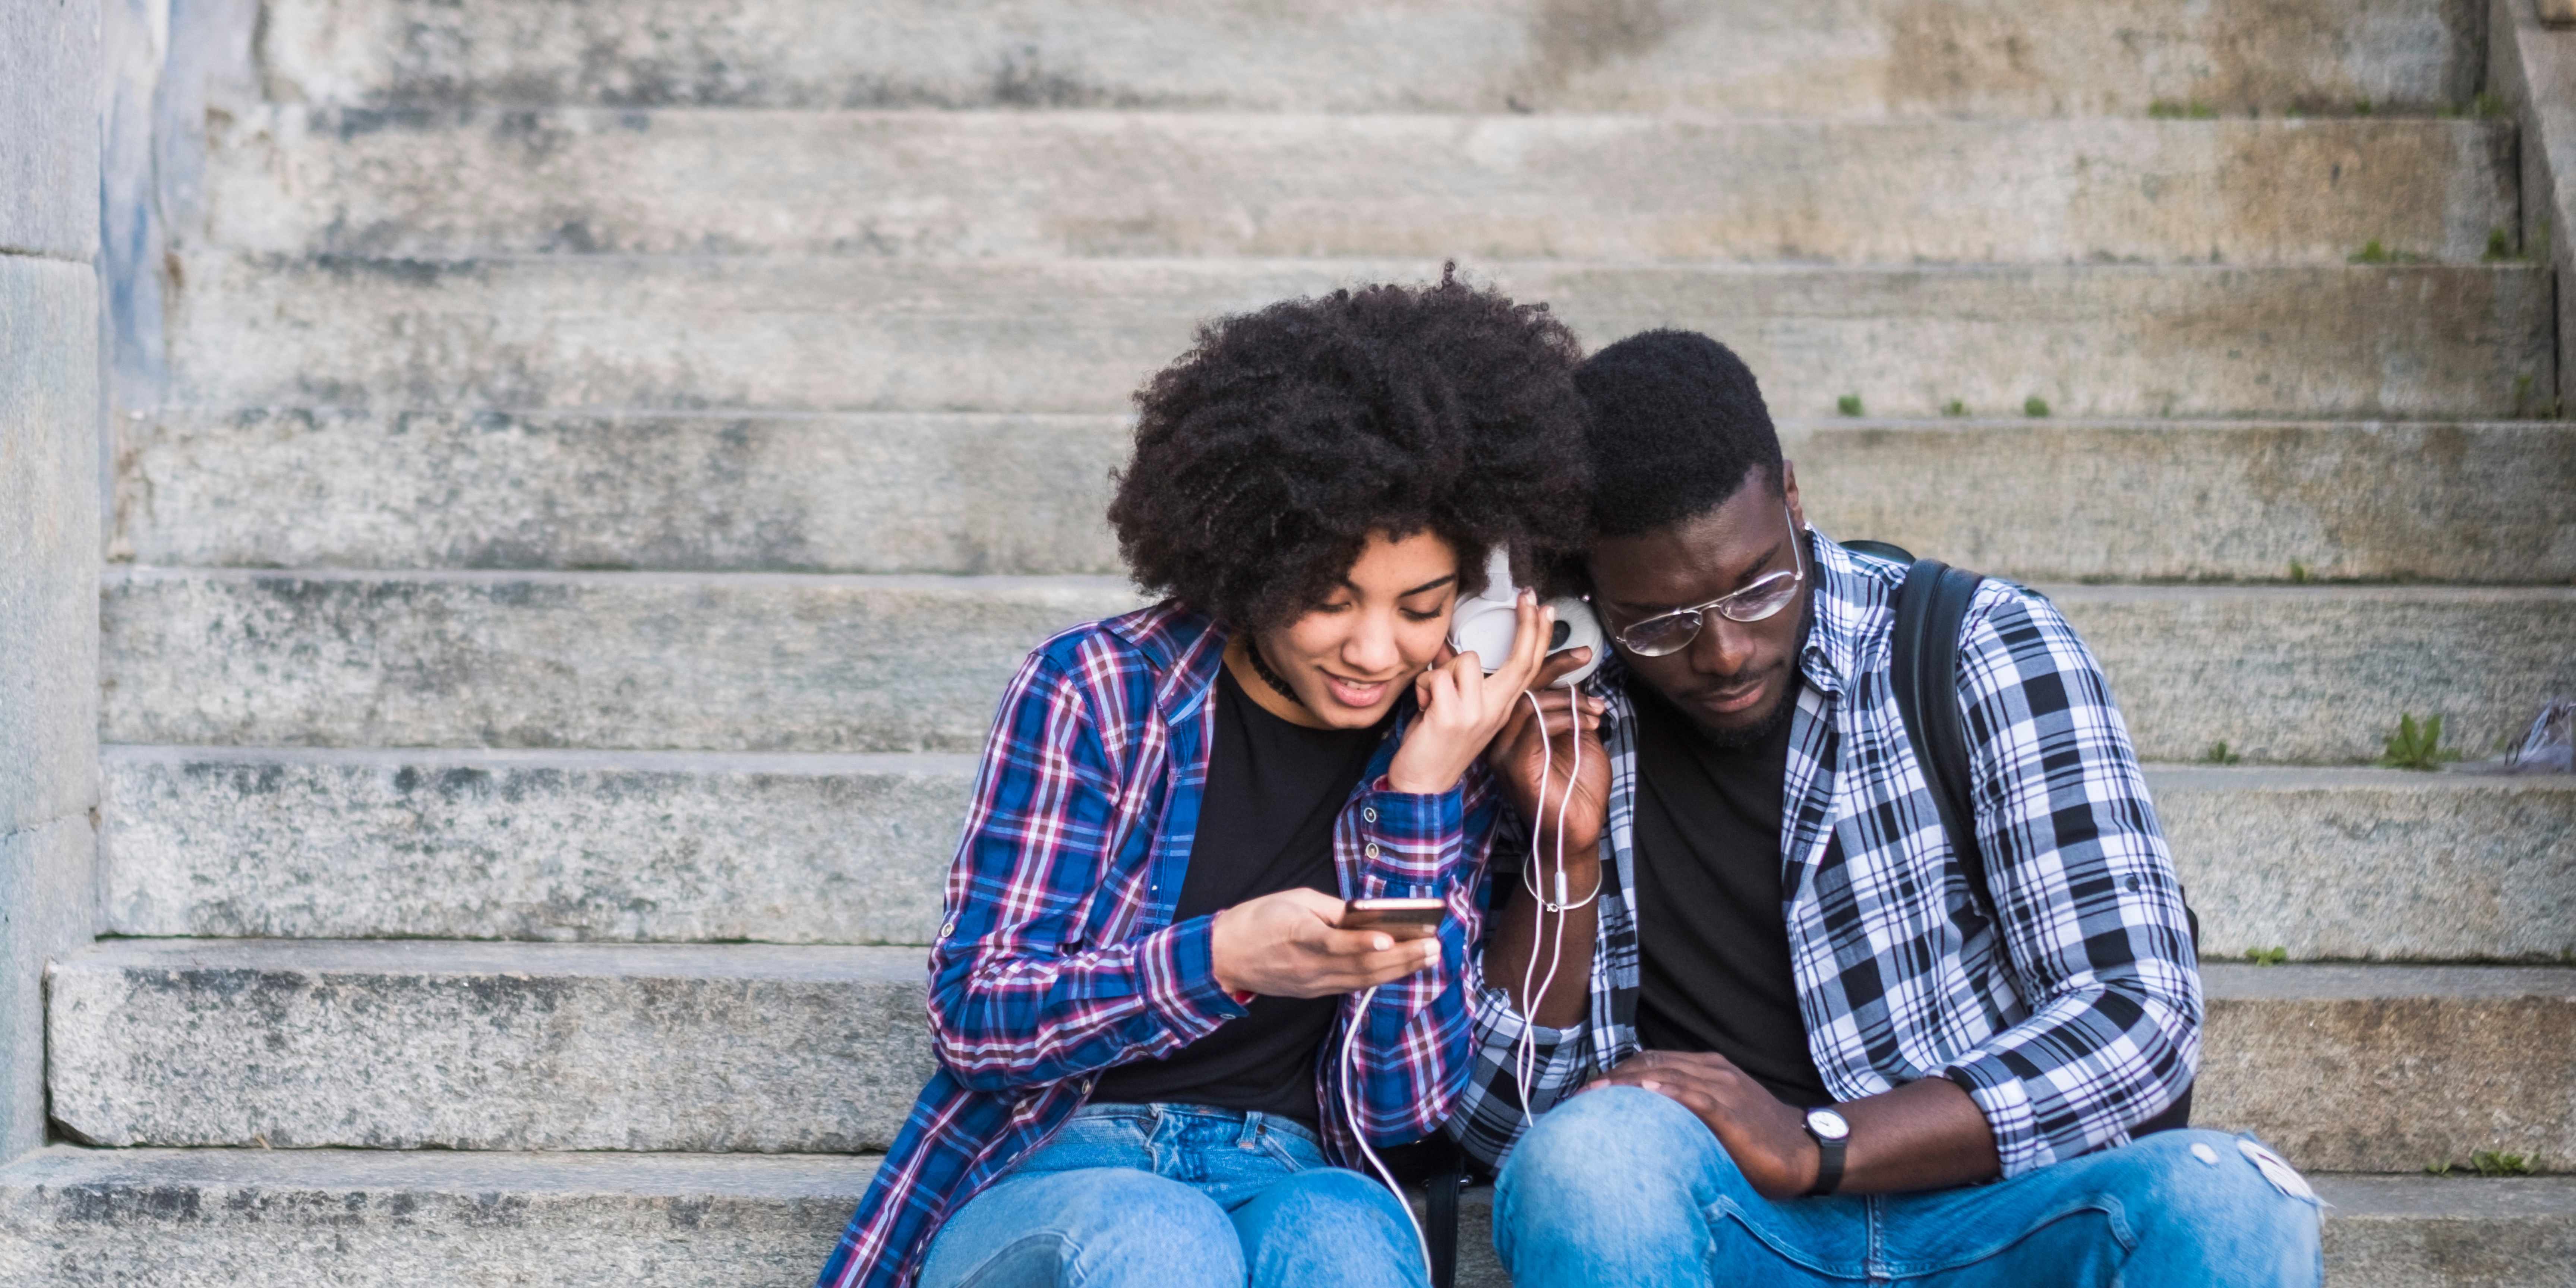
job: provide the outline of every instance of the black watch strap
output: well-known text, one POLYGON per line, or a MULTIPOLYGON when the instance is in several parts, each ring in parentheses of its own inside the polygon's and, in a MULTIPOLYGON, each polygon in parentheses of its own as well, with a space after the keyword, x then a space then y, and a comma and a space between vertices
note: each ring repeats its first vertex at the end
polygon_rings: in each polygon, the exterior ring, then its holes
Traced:
POLYGON ((1819 1150, 1819 1164, 1815 1183, 1805 1194, 1809 1197, 1827 1196, 1836 1192, 1843 1176, 1848 1135, 1828 1138, 1802 1119, 1802 1125, 1819 1150))

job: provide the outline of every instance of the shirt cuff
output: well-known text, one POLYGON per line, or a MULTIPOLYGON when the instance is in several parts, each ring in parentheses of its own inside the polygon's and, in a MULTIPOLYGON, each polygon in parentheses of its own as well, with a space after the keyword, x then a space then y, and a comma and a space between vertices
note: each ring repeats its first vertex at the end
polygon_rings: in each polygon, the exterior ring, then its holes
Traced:
POLYGON ((1192 1041, 1211 1032, 1226 1020, 1242 1016, 1250 1003, 1219 984, 1213 969, 1213 915, 1178 922, 1148 937, 1139 944, 1138 959, 1143 981, 1143 1000, 1182 1042, 1192 1041))
POLYGON ((1443 865, 1454 855, 1454 843, 1464 835, 1464 780, 1444 793, 1407 793, 1393 790, 1382 774, 1360 799, 1359 830, 1364 877, 1363 897, 1439 897, 1443 865))
POLYGON ((2002 1178, 2012 1178, 2055 1161, 2038 1132, 2036 1114, 2023 1081, 1999 1054, 1987 1052, 1943 1070, 1942 1074, 1965 1089, 1986 1119, 1995 1143, 2002 1178))

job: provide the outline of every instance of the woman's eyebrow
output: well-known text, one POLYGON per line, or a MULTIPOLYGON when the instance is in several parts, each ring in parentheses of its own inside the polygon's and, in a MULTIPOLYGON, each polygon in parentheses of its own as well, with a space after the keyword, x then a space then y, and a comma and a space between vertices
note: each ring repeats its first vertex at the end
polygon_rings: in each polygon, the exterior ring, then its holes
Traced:
MULTIPOLYGON (((1394 598, 1401 599, 1406 598, 1442 587, 1457 580, 1457 574, 1453 573, 1432 580, 1415 587, 1399 592, 1394 598)), ((1357 597, 1364 594, 1360 587, 1346 579, 1341 585, 1357 597)))

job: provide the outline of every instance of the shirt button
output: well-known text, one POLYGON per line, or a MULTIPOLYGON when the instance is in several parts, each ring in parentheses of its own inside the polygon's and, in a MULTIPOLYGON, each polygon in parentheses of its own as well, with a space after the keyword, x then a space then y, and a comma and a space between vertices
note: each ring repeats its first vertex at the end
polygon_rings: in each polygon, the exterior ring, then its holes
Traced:
POLYGON ((1378 858, 1381 852, 1378 844, 1371 842, 1365 846, 1364 851, 1365 856, 1372 859, 1378 858))
POLYGON ((1363 812, 1363 817, 1364 821, 1374 823, 1378 818, 1378 812, 1372 807, 1364 807, 1363 812))
POLYGON ((956 932, 958 925, 957 919, 953 917, 944 923, 940 933, 943 938, 953 936, 956 932))

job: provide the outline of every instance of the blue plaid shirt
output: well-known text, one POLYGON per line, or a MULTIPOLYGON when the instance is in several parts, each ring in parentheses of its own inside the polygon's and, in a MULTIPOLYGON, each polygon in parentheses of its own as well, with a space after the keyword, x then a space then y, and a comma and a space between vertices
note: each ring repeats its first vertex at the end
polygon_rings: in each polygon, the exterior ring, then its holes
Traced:
MULTIPOLYGON (((1214 691, 1227 635, 1206 618, 1168 603, 1063 632, 1033 651, 1006 692, 980 770, 946 895, 947 917, 930 958, 929 1008, 938 1065, 821 1275, 818 1288, 887 1288, 912 1281, 929 1240, 948 1215, 1044 1142, 1084 1103, 1102 1069, 1167 1055, 1246 1011, 1212 973, 1212 916, 1174 922, 1214 740, 1214 691)), ((1393 792, 1383 777, 1413 714, 1409 694, 1335 825, 1333 857, 1345 897, 1440 897, 1448 904, 1439 967, 1381 987, 1364 1017, 1355 994, 1344 996, 1326 1050, 1338 1054, 1347 1028, 1356 1023, 1357 1123, 1343 1112, 1339 1059, 1316 1062, 1327 1154, 1347 1165, 1359 1133, 1383 1146, 1436 1132, 1469 1077, 1469 1019, 1463 968, 1486 901, 1485 855, 1499 809, 1481 763, 1445 794, 1393 792)))
MULTIPOLYGON (((1962 629, 1959 692, 1971 753, 1977 827, 2001 928, 1989 923, 1952 853, 1890 687, 1893 605, 1907 569, 1813 535, 1814 621, 1804 648, 1786 772, 1780 859, 1792 969, 1811 1056, 1827 1090, 1846 1102, 1941 1074, 1961 1082, 1990 1123, 2006 1177, 2118 1144, 2178 1097, 2196 1070, 2203 998, 2180 890, 2128 736, 2098 664, 2051 603, 2032 591, 1990 578, 1979 590, 1962 629)), ((1635 719, 1614 661, 1592 685, 1609 706, 1603 725, 1612 774, 1588 1018, 1579 1028, 1534 1030, 1537 1067, 1527 1098, 1536 1113, 1640 1049, 1634 1024, 1640 984, 1634 825, 1637 761, 1635 719)), ((1528 1022, 1483 974, 1480 953, 1471 966, 1478 1049, 1475 1077, 1450 1128, 1472 1154, 1498 1165, 1524 1126, 1512 1050, 1528 1022)))

